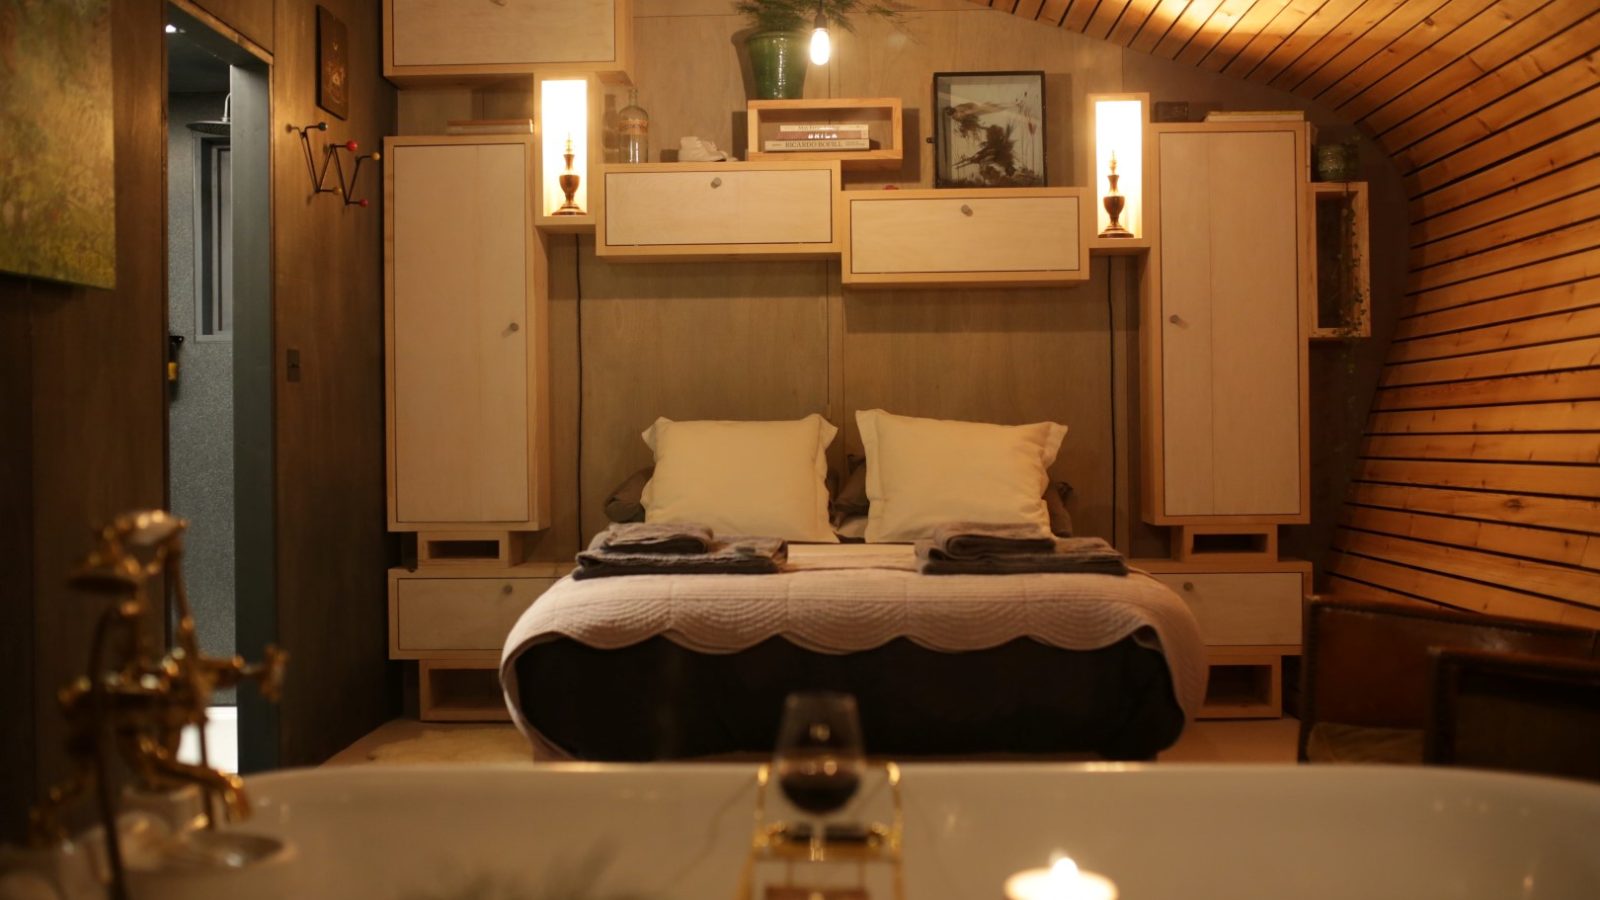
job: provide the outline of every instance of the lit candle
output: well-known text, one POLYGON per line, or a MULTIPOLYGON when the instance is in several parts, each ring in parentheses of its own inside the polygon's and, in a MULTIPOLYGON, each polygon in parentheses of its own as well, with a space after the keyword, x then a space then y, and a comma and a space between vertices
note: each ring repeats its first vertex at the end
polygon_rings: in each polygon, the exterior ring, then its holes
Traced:
POLYGON ((1071 858, 1061 857, 1048 868, 1036 868, 1021 871, 1008 878, 1005 884, 1005 900, 1117 900, 1118 894, 1115 884, 1108 879, 1096 873, 1080 870, 1071 858))

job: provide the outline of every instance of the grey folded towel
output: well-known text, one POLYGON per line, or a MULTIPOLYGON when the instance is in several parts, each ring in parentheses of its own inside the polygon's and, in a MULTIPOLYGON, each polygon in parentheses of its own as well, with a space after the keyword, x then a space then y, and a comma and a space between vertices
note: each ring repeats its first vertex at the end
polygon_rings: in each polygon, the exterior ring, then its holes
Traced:
POLYGON ((754 537, 730 537, 713 540, 708 551, 695 553, 667 553, 616 550, 605 545, 603 531, 587 549, 577 555, 577 566, 572 576, 575 580, 642 574, 723 574, 744 575, 775 574, 781 571, 787 559, 787 542, 778 538, 754 537))
POLYGON ((952 557, 932 541, 917 542, 916 554, 921 561, 919 572, 931 575, 971 574, 992 575, 1038 573, 1069 573, 1127 575, 1129 570, 1122 555, 1101 538, 1094 537, 1054 538, 1052 551, 1040 553, 1002 553, 971 557, 952 557))
POLYGON ((954 522, 936 526, 931 535, 931 543, 942 555, 943 559, 963 559, 1002 554, 1031 553, 1051 553, 1055 551, 1055 538, 1047 529, 1035 524, 1001 524, 970 522, 954 522))
POLYGON ((600 549, 624 553, 646 553, 669 554, 704 553, 712 550, 714 535, 710 528, 699 524, 676 522, 636 522, 613 524, 596 537, 600 549))

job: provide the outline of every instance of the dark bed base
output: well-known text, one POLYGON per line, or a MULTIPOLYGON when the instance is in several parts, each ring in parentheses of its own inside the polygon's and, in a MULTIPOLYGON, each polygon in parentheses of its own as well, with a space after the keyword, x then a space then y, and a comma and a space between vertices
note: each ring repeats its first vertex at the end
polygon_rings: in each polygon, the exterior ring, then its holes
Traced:
POLYGON ((869 651, 837 656, 808 651, 777 637, 728 656, 701 654, 659 636, 625 648, 601 651, 564 638, 528 649, 515 663, 524 715, 549 741, 581 760, 650 761, 739 753, 767 753, 772 749, 784 696, 793 690, 820 689, 846 691, 857 696, 867 752, 879 756, 1093 753, 1114 760, 1147 760, 1176 741, 1185 723, 1162 655, 1128 639, 1095 651, 1068 651, 1022 638, 992 649, 955 654, 930 651, 901 638, 869 651))

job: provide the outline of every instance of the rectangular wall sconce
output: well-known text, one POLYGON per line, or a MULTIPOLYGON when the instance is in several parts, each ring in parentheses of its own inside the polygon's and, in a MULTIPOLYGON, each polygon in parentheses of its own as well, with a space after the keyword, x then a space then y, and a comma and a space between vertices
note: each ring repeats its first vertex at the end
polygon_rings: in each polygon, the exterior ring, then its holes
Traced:
POLYGON ((1093 170, 1091 174, 1096 206, 1096 236, 1107 239, 1143 237, 1143 198, 1144 176, 1143 153, 1149 103, 1148 95, 1141 93, 1092 94, 1087 97, 1092 113, 1093 170))
POLYGON ((543 80, 539 81, 538 104, 540 156, 540 218, 558 221, 564 218, 589 215, 592 211, 589 201, 591 183, 589 166, 591 93, 589 79, 579 78, 543 80))

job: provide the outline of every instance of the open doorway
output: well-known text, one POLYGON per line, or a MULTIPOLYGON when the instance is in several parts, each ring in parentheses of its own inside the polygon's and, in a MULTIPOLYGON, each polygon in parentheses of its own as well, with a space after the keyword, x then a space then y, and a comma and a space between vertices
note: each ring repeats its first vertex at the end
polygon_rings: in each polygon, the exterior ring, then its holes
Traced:
MULTIPOLYGON (((257 348, 270 345, 269 249, 270 245, 268 120, 270 96, 267 64, 180 9, 167 7, 167 185, 169 384, 168 439, 168 507, 188 522, 184 570, 202 652, 225 659, 240 653, 241 639, 241 578, 258 566, 249 538, 262 527, 252 501, 260 466, 248 448, 241 454, 241 435, 252 443, 271 431, 270 393, 262 397, 249 374, 257 348)), ((240 771, 238 697, 231 688, 217 692, 202 745, 209 765, 229 771, 240 771)), ((182 755, 187 762, 200 760, 202 735, 187 735, 182 755)))

